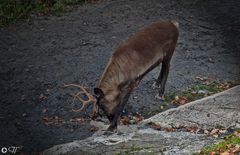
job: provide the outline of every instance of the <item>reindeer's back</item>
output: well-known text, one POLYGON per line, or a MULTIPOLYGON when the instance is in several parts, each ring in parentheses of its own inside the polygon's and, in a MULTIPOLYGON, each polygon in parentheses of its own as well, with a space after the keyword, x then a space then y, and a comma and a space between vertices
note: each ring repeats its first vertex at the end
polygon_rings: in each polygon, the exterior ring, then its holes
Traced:
POLYGON ((144 73, 147 69, 158 61, 162 60, 167 51, 164 51, 164 45, 169 43, 176 44, 177 39, 178 35, 178 30, 176 26, 171 22, 156 22, 144 28, 138 32, 133 35, 129 37, 130 38, 118 46, 107 65, 100 81, 100 85, 107 85, 113 87, 127 80, 133 80, 137 77, 144 73))

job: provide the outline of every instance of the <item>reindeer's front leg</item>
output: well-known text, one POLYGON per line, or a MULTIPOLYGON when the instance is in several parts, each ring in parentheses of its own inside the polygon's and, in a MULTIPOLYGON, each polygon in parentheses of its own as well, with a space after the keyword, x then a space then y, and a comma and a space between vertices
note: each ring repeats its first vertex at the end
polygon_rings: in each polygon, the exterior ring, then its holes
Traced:
POLYGON ((109 121, 110 119, 110 125, 107 130, 109 131, 113 131, 117 129, 117 125, 119 121, 120 117, 121 114, 128 100, 133 89, 136 84, 136 82, 133 82, 129 84, 128 85, 123 87, 121 91, 121 93, 119 97, 120 97, 120 101, 118 105, 114 111, 114 114, 110 116, 109 121))

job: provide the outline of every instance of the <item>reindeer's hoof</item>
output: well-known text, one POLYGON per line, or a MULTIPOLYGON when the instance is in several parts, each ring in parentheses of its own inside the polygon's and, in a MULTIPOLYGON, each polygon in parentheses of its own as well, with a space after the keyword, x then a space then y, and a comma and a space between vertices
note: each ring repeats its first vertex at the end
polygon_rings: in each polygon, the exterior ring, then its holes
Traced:
POLYGON ((112 131, 112 132, 117 130, 117 126, 112 126, 110 125, 107 130, 108 131, 112 131))
POLYGON ((107 136, 117 133, 117 130, 109 131, 111 130, 107 130, 102 134, 107 136))
POLYGON ((152 89, 159 89, 160 87, 159 83, 158 85, 157 82, 154 82, 152 86, 152 89))
POLYGON ((110 131, 108 131, 108 130, 104 132, 103 135, 109 136, 110 135, 114 134, 114 132, 110 131))
POLYGON ((155 97, 157 100, 164 101, 165 99, 164 100, 164 95, 161 95, 161 97, 158 93, 155 97))

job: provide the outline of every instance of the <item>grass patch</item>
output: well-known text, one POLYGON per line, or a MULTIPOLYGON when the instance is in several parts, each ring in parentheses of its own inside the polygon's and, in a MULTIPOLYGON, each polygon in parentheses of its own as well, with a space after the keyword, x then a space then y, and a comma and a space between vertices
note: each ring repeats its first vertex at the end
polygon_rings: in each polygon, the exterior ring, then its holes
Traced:
POLYGON ((191 87, 186 90, 169 93, 164 96, 164 99, 160 106, 153 106, 150 108, 145 110, 143 113, 148 116, 164 111, 167 109, 172 108, 177 106, 186 104, 186 103, 194 101, 223 91, 228 89, 234 86, 236 84, 229 83, 231 82, 221 83, 213 81, 212 82, 204 83, 200 81, 201 82, 197 82, 196 85, 191 87))
POLYGON ((226 136, 224 141, 219 143, 212 146, 203 148, 199 154, 220 154, 224 152, 227 153, 233 153, 231 154, 239 153, 240 151, 240 131, 236 131, 234 134, 227 136, 226 136))
POLYGON ((0 1, 0 25, 5 25, 11 22, 15 22, 17 20, 21 18, 26 18, 29 13, 32 9, 32 4, 31 6, 29 2, 23 2, 25 3, 19 2, 18 2, 15 0, 4 0, 0 1))
POLYGON ((0 3, 0 26, 3 26, 8 25, 15 22, 20 19, 24 19, 28 18, 30 13, 36 14, 40 16, 45 15, 43 14, 51 13, 55 15, 61 15, 59 14, 63 12, 70 11, 71 9, 71 5, 81 4, 87 2, 91 2, 88 0, 21 0, 1 0, 0 3))
POLYGON ((186 104, 186 103, 200 99, 204 97, 210 96, 210 95, 218 93, 223 91, 233 86, 231 83, 225 83, 223 84, 215 82, 210 83, 212 84, 207 84, 207 85, 202 83, 198 83, 194 86, 186 90, 172 93, 165 96, 165 102, 169 103, 173 103, 179 105, 186 104))

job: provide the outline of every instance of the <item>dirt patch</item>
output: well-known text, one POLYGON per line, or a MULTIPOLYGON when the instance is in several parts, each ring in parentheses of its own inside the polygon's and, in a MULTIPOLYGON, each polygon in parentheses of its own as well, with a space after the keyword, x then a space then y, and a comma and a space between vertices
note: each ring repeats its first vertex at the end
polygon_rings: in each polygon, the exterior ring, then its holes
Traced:
MULTIPOLYGON (((99 4, 87 4, 79 7, 76 11, 63 14, 59 17, 52 16, 36 17, 28 21, 24 21, 0 30, 0 52, 1 56, 0 63, 0 95, 2 107, 0 111, 0 140, 0 146, 23 146, 23 152, 38 152, 53 145, 86 138, 93 133, 88 121, 69 121, 74 118, 86 118, 88 112, 81 114, 72 112, 72 108, 78 106, 77 102, 72 105, 72 98, 68 95, 75 90, 65 90, 60 87, 65 83, 80 83, 92 88, 96 85, 109 57, 117 45, 140 28, 155 21, 169 19, 174 19, 180 22, 180 38, 173 59, 170 73, 166 88, 166 93, 184 89, 194 85, 196 76, 205 76, 214 77, 221 81, 240 81, 240 47, 239 43, 240 37, 239 2, 233 0, 223 1, 193 1, 145 0, 131 1, 123 0, 121 1, 105 1, 99 4), (57 123, 49 124, 45 123, 46 118, 56 119, 57 123)), ((159 73, 159 69, 155 69, 142 81, 137 90, 133 93, 124 113, 141 113, 150 108, 158 107, 162 104, 154 98, 158 91, 150 87, 159 73)))

